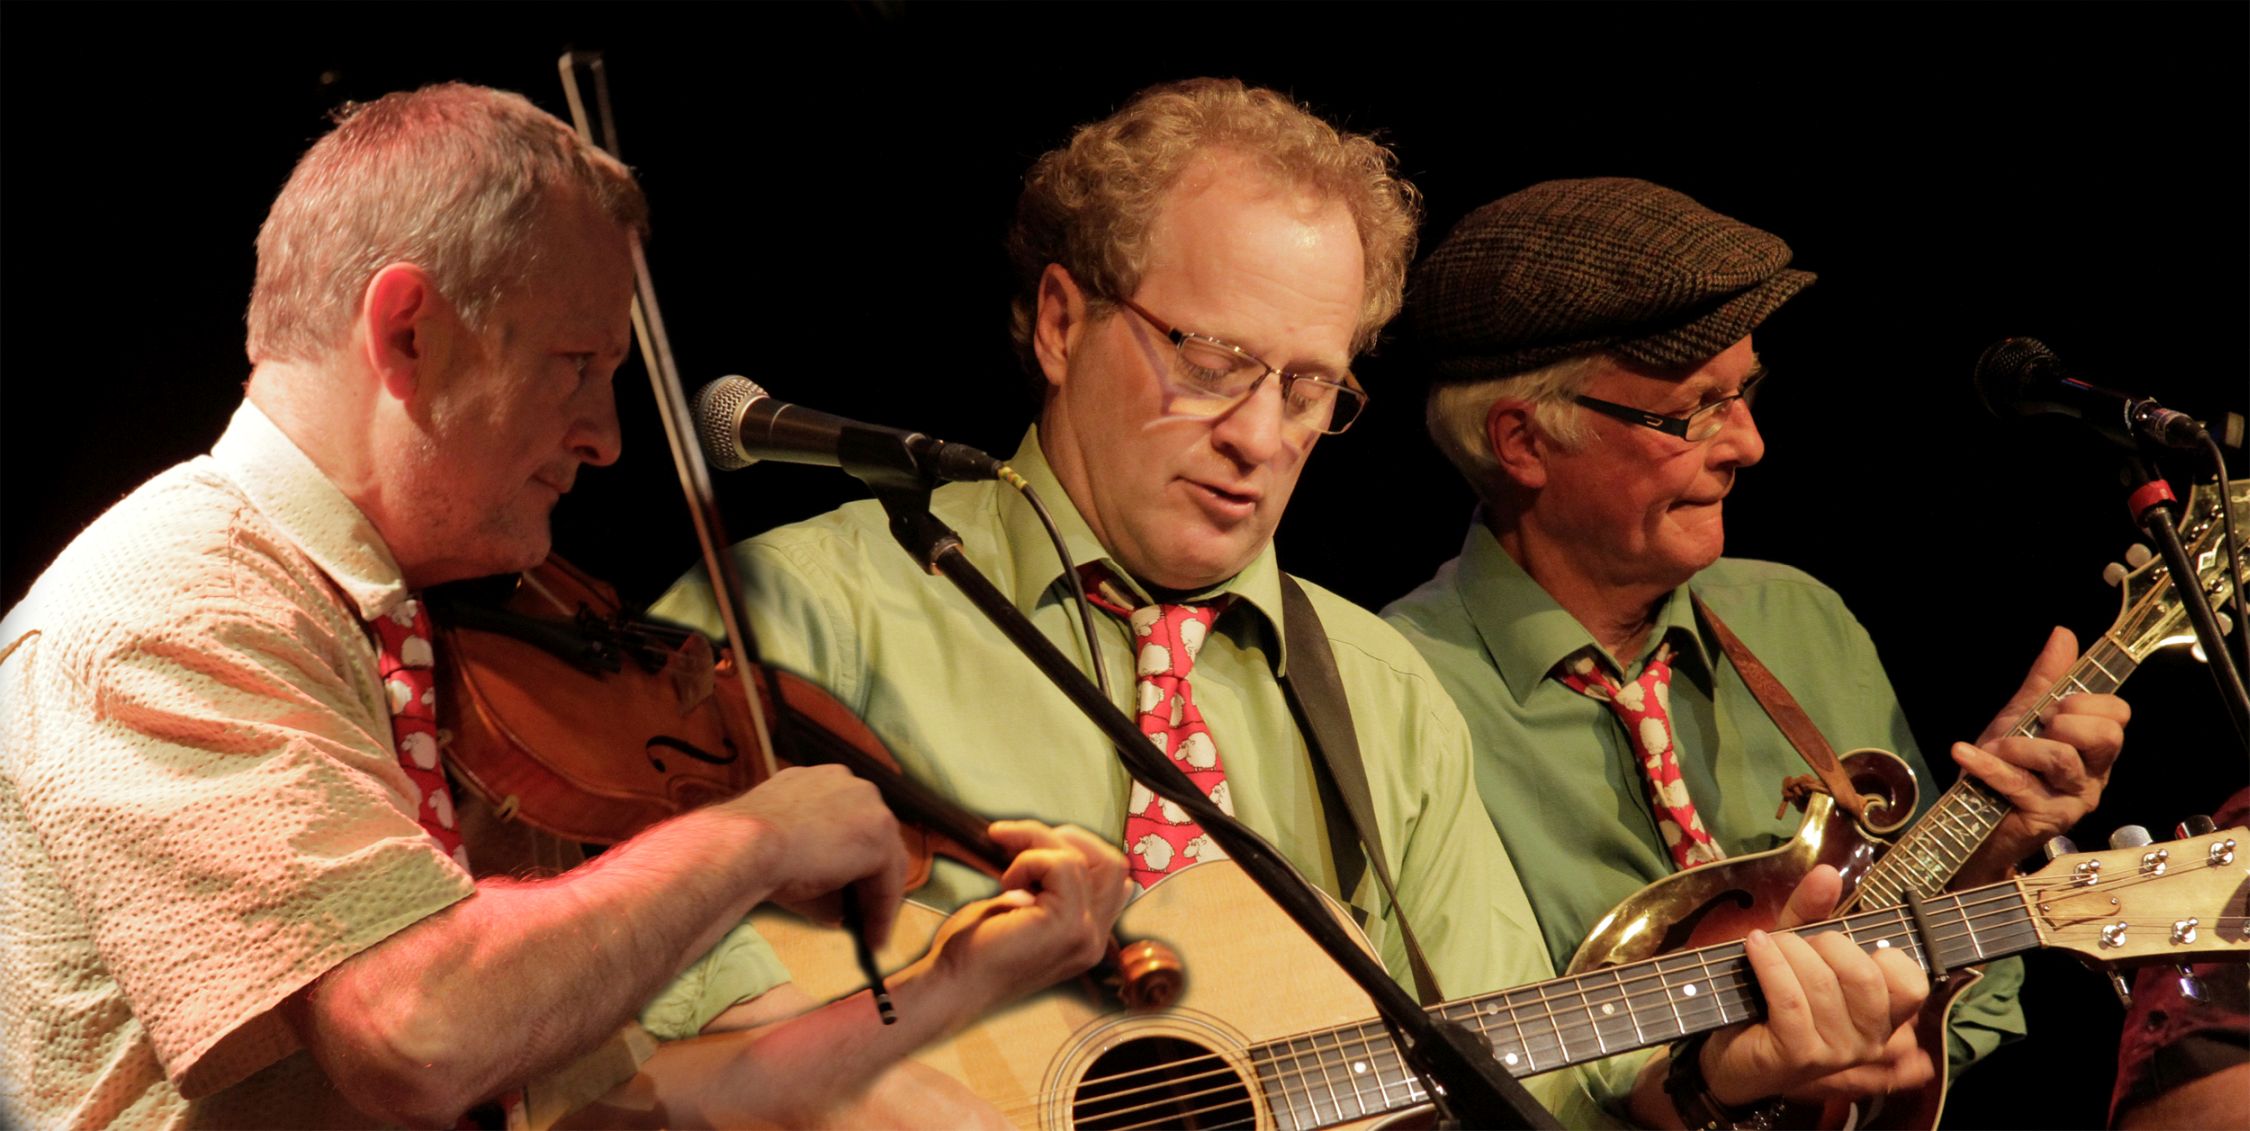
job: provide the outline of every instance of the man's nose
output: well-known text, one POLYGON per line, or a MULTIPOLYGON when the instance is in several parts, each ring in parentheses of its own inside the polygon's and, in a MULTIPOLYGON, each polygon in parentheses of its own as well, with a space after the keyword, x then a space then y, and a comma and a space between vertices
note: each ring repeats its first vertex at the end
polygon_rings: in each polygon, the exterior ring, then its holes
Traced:
POLYGON ((599 390, 588 394, 589 403, 574 426, 569 442, 570 449, 582 462, 595 466, 606 466, 615 462, 621 454, 621 434, 612 386, 604 381, 599 390))
POLYGON ((1710 442, 1709 462, 1718 466, 1748 467, 1762 460, 1764 448, 1762 436, 1756 424, 1750 404, 1746 401, 1737 400, 1725 410, 1726 419, 1720 431, 1710 442))
POLYGON ((1222 415, 1214 425, 1213 438, 1216 446, 1242 466, 1257 466, 1272 460, 1293 442, 1292 430, 1296 428, 1284 415, 1279 375, 1271 375, 1243 401, 1222 415))

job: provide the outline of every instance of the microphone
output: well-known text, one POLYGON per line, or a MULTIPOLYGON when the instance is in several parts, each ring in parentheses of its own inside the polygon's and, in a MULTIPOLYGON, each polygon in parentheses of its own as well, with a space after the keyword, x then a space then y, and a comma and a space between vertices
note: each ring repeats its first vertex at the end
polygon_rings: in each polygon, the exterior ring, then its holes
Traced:
POLYGON ((1973 380, 1980 399, 1995 416, 2053 413, 2078 418, 2113 440, 2131 446, 2143 440, 2165 447, 2198 448, 2206 438, 2206 426, 2185 414, 2162 407, 2152 398, 2137 397, 2091 384, 2072 374, 2045 344, 2030 338, 2007 338, 1984 350, 1977 363, 1973 380))
POLYGON ((920 433, 867 424, 776 400, 761 387, 743 376, 727 375, 708 384, 697 393, 693 407, 700 443, 710 464, 722 470, 737 470, 761 459, 839 467, 869 483, 909 485, 920 480, 979 480, 996 478, 1002 463, 972 446, 942 441, 920 433))

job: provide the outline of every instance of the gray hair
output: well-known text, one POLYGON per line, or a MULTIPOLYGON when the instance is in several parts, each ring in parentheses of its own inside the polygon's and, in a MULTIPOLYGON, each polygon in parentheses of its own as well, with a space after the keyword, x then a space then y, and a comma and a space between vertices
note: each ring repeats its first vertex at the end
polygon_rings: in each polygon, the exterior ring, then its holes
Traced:
POLYGON ((1571 401, 1601 372, 1617 363, 1608 355, 1597 352, 1568 358, 1531 370, 1503 377, 1435 385, 1426 402, 1426 425, 1434 443, 1488 507, 1498 504, 1497 486, 1505 479, 1487 433, 1486 423, 1493 406, 1502 399, 1530 402, 1534 423, 1549 439, 1567 449, 1576 449, 1588 438, 1582 409, 1571 401))
POLYGON ((340 108, 334 129, 308 149, 277 198, 257 238, 257 274, 248 309, 246 350, 253 365, 266 360, 313 360, 341 346, 370 279, 386 265, 407 261, 423 268, 473 331, 479 329, 499 299, 534 270, 539 242, 533 235, 549 201, 573 187, 621 227, 645 232, 646 201, 628 169, 518 94, 449 82, 340 108))

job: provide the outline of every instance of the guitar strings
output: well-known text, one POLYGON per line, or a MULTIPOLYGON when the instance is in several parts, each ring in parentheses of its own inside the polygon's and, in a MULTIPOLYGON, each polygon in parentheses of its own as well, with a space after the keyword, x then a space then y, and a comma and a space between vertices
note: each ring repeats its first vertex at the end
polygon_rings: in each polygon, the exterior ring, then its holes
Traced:
MULTIPOLYGON (((1273 1084, 1294 1117, 1300 1101, 1290 1094, 1296 1085, 1317 1119, 1321 1103, 1318 1091, 1326 1091, 1329 1103, 1341 1116, 1346 1106, 1328 1067, 1282 1067, 1284 1060, 1302 1062, 1307 1054, 1320 1055, 1319 1038, 1326 1036, 1337 1052, 1346 1052, 1347 1033, 1376 1062, 1388 1056, 1394 1063, 1404 1065, 1395 1045, 1375 1022, 1362 1022, 1255 1046, 1248 1051, 1252 1067, 1269 1066, 1274 1070, 1261 1078, 1273 1084), (1301 1050, 1287 1047, 1302 1042, 1311 1047, 1301 1050), (1317 1071, 1320 1078, 1317 1087, 1309 1083, 1317 1071)), ((1105 1102, 1224 1077, 1240 1078, 1222 1054, 1204 1053, 1168 1062, 1081 1080, 1078 1086, 1118 1083, 1163 1072, 1168 1075, 1159 1083, 1120 1088, 1103 1096, 1105 1102), (1216 1066, 1182 1076, 1178 1073, 1192 1064, 1216 1066)), ((1696 953, 1696 967, 1711 981, 1722 1026, 1732 1022, 1726 1015, 1727 1006, 1751 1006, 1749 991, 1754 980, 1744 976, 1748 966, 1739 944, 1721 944, 1696 953), (1714 963, 1724 963, 1729 968, 1713 970, 1714 963)), ((1941 913, 1962 922, 1932 931, 1939 947, 1979 935, 1977 922, 2018 908, 2022 900, 2016 887, 1997 887, 1957 898, 1955 906, 1941 913)), ((1605 1047, 1594 1019, 1570 1024, 1557 1017, 1554 1008, 1575 993, 1581 1010, 1592 1004, 1585 988, 1551 996, 1552 982, 1473 999, 1455 1006, 1488 1004, 1497 998, 1536 992, 1554 1047, 1569 1055, 1572 1040, 1592 1029, 1598 1047, 1605 1047)), ((1849 932, 1863 948, 1870 942, 1901 945, 1928 967, 1921 955, 1921 944, 1902 908, 1865 913, 1862 928, 1874 927, 1877 933, 1869 937, 1849 932)), ((2022 893, 2084 891, 2089 885, 2068 877, 2049 880, 2029 877, 2019 882, 2022 893)), ((1128 1115, 1235 1088, 1212 1088, 1111 1111, 1108 1116, 1128 1115)), ((1379 1072, 1375 1081, 1383 1105, 1390 1104, 1389 1089, 1404 1086, 1413 1104, 1424 1101, 1418 1081, 1409 1075, 1394 1086, 1379 1072)), ((1653 978, 1662 983, 1653 993, 1628 989, 1622 996, 1629 1010, 1638 1010, 1635 1000, 1660 994, 1671 1000, 1670 975, 1681 972, 1657 969, 1653 978)), ((1624 976, 1626 971, 1656 967, 1661 958, 1616 969, 1615 989, 1651 982, 1651 975, 1624 976)), ((2144 873, 2108 879, 2109 890, 2134 887, 2162 878, 2144 873)), ((2056 928, 2056 938, 2077 934, 2099 936, 2103 922, 2056 928)), ((1518 1046, 1536 1066, 1535 1051, 1524 1034, 1520 1017, 1511 1016, 1509 1023, 1517 1032, 1518 1046)), ((1356 1078, 1347 1081, 1352 1104, 1367 1112, 1361 1084, 1356 1078)), ((1053 1100, 1057 1093, 1045 1093, 1014 1109, 1023 1115, 1053 1100)), ((1467 1019, 1489 1037, 1488 1012, 1472 1012, 1467 1019)), ((2213 929, 2223 931, 2244 921, 2242 916, 2219 915, 2213 929)), ((1242 1098, 1232 1098, 1217 1107, 1196 1109, 1205 1113, 1248 1101, 1249 1088, 1242 1088, 1242 1098)), ((2169 920, 2125 918, 2127 924, 2169 926, 2169 920)), ((1508 1011, 1519 1016, 1531 1002, 1522 1002, 1508 1011)), ((2012 931, 2032 929, 2028 917, 2012 931)), ((1637 1038, 1642 1036, 1637 1018, 1633 1018, 1637 1038)), ((1583 985, 1587 974, 1569 980, 1583 985)), ((2209 866, 2198 861, 2183 867, 2209 866)), ((1537 1068, 1525 1075, 1552 1070, 1537 1068)))
MULTIPOLYGON (((1993 805, 2001 800, 1973 777, 1963 776, 1930 808, 1924 819, 1900 836, 1892 849, 1877 860, 1859 885, 1850 905, 1865 906, 1872 892, 1880 892, 1884 902, 1898 902, 1911 884, 1895 874, 1928 861, 1919 851, 1925 843, 1936 843, 1948 820, 1960 820, 1954 811, 1972 805, 1992 811, 1990 823, 1980 827, 1965 825, 1970 831, 1968 838, 1955 834, 1955 846, 1938 850, 1943 869, 1927 868, 1925 875, 1942 885, 1971 855, 2006 813, 1993 805)), ((2096 639, 2070 670, 2023 713, 2009 735, 2037 736, 2046 709, 2073 693, 2094 693, 2082 677, 2089 666, 2108 679, 2111 692, 2123 684, 2140 663, 2127 648, 2107 633, 2096 639), (2116 655, 2109 657, 2122 671, 2122 675, 2097 658, 2097 649, 2106 643, 2116 655)))
MULTIPOLYGON (((1123 1081, 1136 1076, 1144 1076, 1159 1072, 1171 1072, 1175 1074, 1158 1085, 1145 1086, 1136 1089, 1122 1088, 1105 1096, 1108 1101, 1130 1096, 1134 1091, 1147 1092, 1159 1087, 1174 1087, 1219 1075, 1234 1076, 1233 1071, 1222 1063, 1223 1059, 1215 1054, 1204 1054, 1179 1060, 1167 1065, 1158 1065, 1087 1079, 1086 1084, 1108 1084, 1123 1081), (1190 1064, 1221 1062, 1217 1070, 1186 1077, 1177 1076, 1175 1071, 1190 1064)), ((1253 1064, 1260 1059, 1270 1060, 1279 1070, 1267 1078, 1278 1085, 1284 1099, 1293 1111, 1298 1105, 1297 1099, 1288 1095, 1292 1084, 1301 1084, 1313 1077, 1314 1071, 1318 1071, 1320 1077, 1318 1089, 1308 1085, 1303 1088, 1304 1102, 1317 1113, 1321 1105, 1317 1090, 1324 1090, 1329 1094, 1329 1105, 1342 1112, 1345 1106, 1337 1092, 1334 1080, 1325 1067, 1313 1070, 1278 1068, 1283 1058, 1302 1061, 1304 1053, 1293 1050, 1260 1058, 1258 1050, 1253 1050, 1253 1064)), ((1559 999, 1567 1002, 1568 995, 1563 995, 1560 999, 1547 993, 1543 985, 1539 990, 1539 1004, 1548 1015, 1548 1027, 1554 1033, 1557 1045, 1567 1052, 1572 1029, 1580 1032, 1595 1027, 1591 1020, 1579 1025, 1566 1025, 1555 1018, 1554 1009, 1559 999)), ((1712 979, 1723 997, 1729 990, 1746 991, 1749 983, 1740 976, 1740 970, 1722 971, 1723 977, 1712 979)), ((1356 1027, 1348 1026, 1343 1029, 1331 1030, 1297 1038, 1285 1043, 1292 1044, 1302 1041, 1312 1044, 1317 1054, 1318 1037, 1327 1036, 1340 1052, 1345 1047, 1341 1033, 1356 1027)), ((1367 1023, 1360 1023, 1357 1037, 1358 1043, 1379 1059, 1384 1051, 1396 1058, 1396 1048, 1378 1049, 1369 1038, 1367 1023)), ((1354 1104, 1365 1108, 1357 1079, 1351 1082, 1354 1104)), ((1698 964, 1708 975, 1714 955, 1707 954, 1699 956, 1698 964)), ((1956 928, 1949 933, 1949 939, 1957 939, 1969 932, 1956 928)), ((2006 904, 2012 905, 2017 902, 2012 892, 2003 891, 2006 904)), ((1747 996, 1737 991, 1735 1004, 1748 1005, 1747 996)), ((1387 1091, 1389 1085, 1378 1076, 1378 1088, 1387 1091)), ((1528 1041, 1518 1041, 1528 1053, 1533 1052, 1528 1041)), ((1110 1113, 1114 1115, 1129 1114, 1133 1109, 1127 1108, 1110 1113)), ((1725 1005, 1720 1006, 1720 1018, 1725 1021, 1725 1005)), ((1480 1022, 1479 1027, 1489 1033, 1489 1028, 1483 1025, 1480 1018, 1471 1018, 1480 1022)), ((1648 982, 1648 977, 1637 977, 1632 982, 1648 982)), ((1585 1004, 1584 991, 1579 991, 1581 1006, 1585 1004)), ((1669 981, 1664 975, 1672 972, 1659 971, 1659 978, 1669 981)), ((1882 937, 1905 937, 1886 932, 1882 937)), ((1618 985, 1630 984, 1623 978, 1619 978, 1618 985)), ((1521 1034, 1521 1025, 1519 1021, 1515 1026, 1521 1034)), ((1724 956, 1717 956, 1721 962, 1727 960, 1724 956)), ((1635 995, 1627 993, 1628 1002, 1635 995)), ((1903 919, 1896 925, 1905 926, 1903 919)), ((1387 1093, 1382 1101, 1388 1103, 1387 1093)), ((1597 1032, 1597 1046, 1601 1043, 1597 1032)), ((1981 902, 1990 903, 1994 901, 1988 899, 1981 902)), ((1963 910, 1968 906, 1964 901, 1963 910)))

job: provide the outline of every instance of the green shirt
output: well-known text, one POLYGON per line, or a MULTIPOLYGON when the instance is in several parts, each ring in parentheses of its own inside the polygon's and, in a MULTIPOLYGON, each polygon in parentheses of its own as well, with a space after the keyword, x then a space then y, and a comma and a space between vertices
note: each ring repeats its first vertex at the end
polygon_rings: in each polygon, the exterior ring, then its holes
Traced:
MULTIPOLYGON (((869 723, 908 773, 983 815, 1070 823, 1110 836, 1121 834, 1130 779, 1103 735, 946 580, 923 572, 891 536, 878 503, 864 502, 742 542, 732 550, 746 587, 745 606, 766 661, 814 680, 869 723)), ((1554 976, 1506 851, 1475 803, 1465 724, 1419 655, 1379 618, 1312 585, 1305 587, 1328 633, 1357 730, 1389 868, 1444 994, 1454 998, 1554 976)), ((1275 677, 1284 669, 1279 572, 1270 545, 1239 574, 1201 597, 1227 592, 1238 599, 1217 619, 1189 678, 1225 768, 1234 812, 1329 894, 1341 896, 1313 766, 1275 677)), ((1012 488, 990 482, 941 486, 932 512, 960 535, 965 554, 1065 654, 1080 660, 1086 647, 1060 563, 1031 506, 1012 488)), ((1110 561, 1048 467, 1032 431, 1010 462, 1045 502, 1076 562, 1110 561)), ((1371 941, 1394 978, 1413 986, 1403 945, 1366 869, 1347 901, 1362 912, 1371 941)), ((1601 1123, 1581 1070, 1530 1077, 1525 1084, 1568 1126, 1601 1123)), ((1134 691, 1134 656, 1123 620, 1098 613, 1095 628, 1115 703, 1128 710, 1134 691)), ((713 632, 719 627, 700 573, 685 580, 654 607, 659 616, 713 632)), ((992 892, 989 879, 943 859, 919 898, 947 908, 992 892)))
MULTIPOLYGON (((1593 923, 1637 890, 1674 872, 1648 802, 1643 771, 1610 707, 1571 689, 1551 675, 1559 662, 1598 643, 1504 551, 1481 521, 1472 525, 1460 556, 1382 614, 1424 654, 1468 721, 1475 741, 1477 787, 1530 895, 1555 967, 1565 968, 1593 923)), ((1682 776, 1707 831, 1730 857, 1768 850, 1795 836, 1802 816, 1793 809, 1777 817, 1782 779, 1809 772, 1800 755, 1752 697, 1722 650, 1698 623, 1688 592, 1693 588, 1789 690, 1838 752, 1873 746, 1896 752, 1914 769, 1925 810, 1937 793, 1869 636, 1832 590, 1797 569, 1772 563, 1723 558, 1665 599, 1647 650, 1668 639, 1677 651, 1668 701, 1682 776)), ((2023 1032, 2020 959, 1990 963, 1984 979, 1955 1008, 1950 1053, 1956 1070, 2023 1032)), ((1624 664, 1601 650, 1611 670, 1637 678, 1648 656, 1624 664)))

